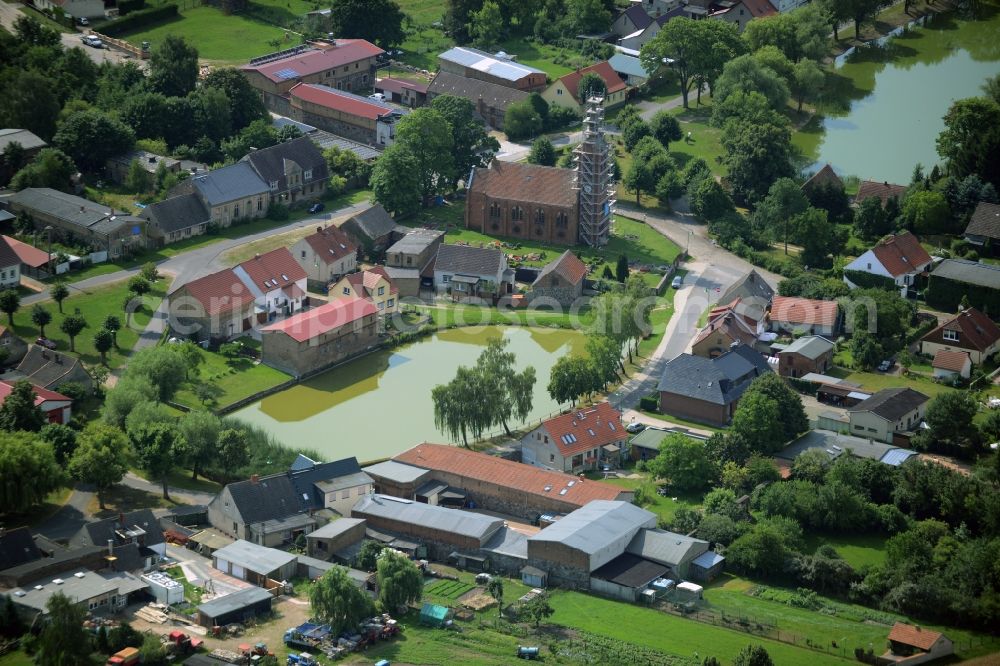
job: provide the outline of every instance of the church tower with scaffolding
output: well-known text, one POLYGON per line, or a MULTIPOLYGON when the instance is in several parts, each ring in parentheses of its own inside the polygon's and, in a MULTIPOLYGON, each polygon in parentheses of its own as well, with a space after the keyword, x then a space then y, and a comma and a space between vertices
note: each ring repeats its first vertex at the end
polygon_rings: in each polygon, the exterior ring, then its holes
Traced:
POLYGON ((604 116, 603 99, 599 97, 592 97, 587 100, 587 106, 583 122, 584 130, 584 140, 574 149, 575 167, 574 189, 578 190, 579 204, 579 242, 592 247, 604 247, 609 241, 612 215, 615 202, 614 161, 610 143, 606 139, 602 128, 604 116))

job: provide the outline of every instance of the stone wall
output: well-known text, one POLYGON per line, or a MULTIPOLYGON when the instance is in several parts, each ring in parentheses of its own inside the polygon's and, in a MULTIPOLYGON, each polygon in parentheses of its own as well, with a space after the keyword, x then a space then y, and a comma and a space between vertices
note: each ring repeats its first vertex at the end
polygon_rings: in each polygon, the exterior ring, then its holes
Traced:
POLYGON ((368 347, 377 343, 377 315, 367 315, 362 319, 308 341, 300 343, 282 332, 267 332, 262 335, 261 359, 264 363, 295 376, 323 367, 332 365, 363 351, 368 347))
POLYGON ((576 287, 564 283, 560 286, 533 286, 531 290, 528 294, 528 301, 531 305, 536 302, 557 303, 563 307, 570 307, 576 300, 582 296, 582 282, 576 287))

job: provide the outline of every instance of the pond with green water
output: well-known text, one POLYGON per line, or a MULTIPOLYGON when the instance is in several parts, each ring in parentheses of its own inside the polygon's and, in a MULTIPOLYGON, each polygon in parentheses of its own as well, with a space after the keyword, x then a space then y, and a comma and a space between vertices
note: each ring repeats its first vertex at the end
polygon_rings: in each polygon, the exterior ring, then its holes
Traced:
POLYGON ((954 100, 981 95, 981 86, 987 78, 1000 72, 1000 6, 984 1, 980 20, 968 20, 948 13, 932 17, 922 26, 913 26, 878 44, 862 48, 838 60, 836 68, 828 79, 828 88, 819 106, 822 114, 796 135, 796 143, 815 164, 809 169, 814 170, 829 162, 840 175, 854 175, 864 179, 907 184, 915 164, 922 163, 927 170, 940 161, 934 142, 944 127, 943 117, 954 100))
POLYGON ((352 455, 364 462, 394 455, 424 441, 447 442, 448 438, 435 427, 431 391, 434 386, 449 381, 460 365, 473 365, 489 338, 502 335, 510 340, 509 350, 516 354, 518 370, 533 365, 537 374, 532 411, 528 420, 533 421, 557 411, 558 407, 546 391, 552 366, 562 356, 571 352, 582 352, 584 337, 583 332, 560 329, 517 327, 466 327, 443 331, 423 340, 391 350, 373 353, 333 369, 287 390, 263 399, 236 412, 233 416, 266 429, 287 446, 315 449, 329 461, 352 455))

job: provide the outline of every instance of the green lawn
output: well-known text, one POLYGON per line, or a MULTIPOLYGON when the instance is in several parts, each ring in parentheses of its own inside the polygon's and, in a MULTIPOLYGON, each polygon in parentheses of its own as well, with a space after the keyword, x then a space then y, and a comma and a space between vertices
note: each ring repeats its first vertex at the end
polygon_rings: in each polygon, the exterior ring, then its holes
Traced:
POLYGON ((697 654, 697 662, 708 656, 714 656, 728 664, 742 648, 751 643, 762 644, 776 664, 799 664, 808 663, 814 666, 830 664, 843 664, 853 661, 853 653, 849 659, 767 639, 728 629, 698 622, 630 604, 608 600, 577 592, 561 591, 553 593, 552 604, 556 611, 550 621, 564 626, 586 631, 683 657, 692 657, 697 654))
POLYGON ((721 144, 721 130, 709 124, 711 113, 710 99, 704 96, 702 106, 697 106, 692 95, 689 99, 690 109, 686 110, 679 106, 674 112, 681 126, 685 138, 690 131, 691 135, 690 142, 684 140, 670 143, 669 151, 681 169, 692 159, 700 158, 705 160, 715 175, 720 176, 726 171, 719 161, 724 154, 721 144))
POLYGON ((35 663, 33 659, 22 650, 17 650, 0 657, 0 666, 33 666, 35 663))
POLYGON ((38 21, 44 25, 57 31, 63 33, 71 33, 74 31, 65 25, 57 22, 49 18, 41 12, 31 7, 22 6, 18 8, 26 15, 38 21))
POLYGON ((880 564, 885 561, 885 538, 877 535, 810 535, 806 541, 806 552, 812 552, 821 545, 829 545, 835 548, 839 555, 853 567, 859 569, 864 566, 880 564))
MULTIPOLYGON (((199 367, 199 375, 196 381, 200 383, 213 383, 223 392, 216 403, 220 406, 225 406, 263 390, 270 388, 290 379, 289 375, 263 364, 254 364, 248 359, 230 360, 220 354, 204 350, 205 362, 199 367)), ((205 408, 191 390, 193 382, 183 387, 174 398, 176 402, 194 408, 205 408)))
MULTIPOLYGON (((54 301, 45 301, 41 304, 52 313, 52 321, 45 329, 46 337, 57 343, 58 351, 69 351, 69 337, 60 330, 60 324, 66 315, 79 311, 89 324, 76 338, 75 345, 76 353, 86 365, 100 364, 100 356, 93 346, 93 336, 101 327, 106 316, 110 314, 117 315, 124 326, 117 334, 118 348, 107 353, 107 361, 110 368, 114 369, 123 363, 127 354, 134 346, 156 308, 165 295, 168 287, 166 279, 161 278, 154 286, 152 291, 142 298, 142 307, 131 316, 130 325, 126 325, 123 303, 128 293, 126 281, 96 288, 82 289, 70 285, 70 295, 63 303, 64 314, 60 314, 54 301)), ((14 314, 14 330, 23 339, 32 341, 39 336, 39 328, 31 322, 31 307, 23 306, 14 314)))
POLYGON ((669 523, 678 509, 683 507, 693 509, 700 507, 703 499, 702 494, 661 496, 655 492, 656 485, 646 477, 642 478, 612 478, 602 482, 611 484, 629 490, 634 490, 641 486, 646 486, 649 495, 652 499, 650 503, 643 505, 644 509, 654 513, 665 522, 669 523))
MULTIPOLYGON (((222 488, 221 484, 215 482, 200 476, 196 479, 192 479, 191 470, 180 468, 176 468, 169 473, 167 477, 169 487, 200 492, 216 493, 222 488)), ((130 471, 141 478, 147 478, 146 474, 142 469, 134 468, 130 471)))
POLYGON ((874 392, 887 388, 908 387, 932 397, 955 390, 950 387, 919 375, 900 376, 879 373, 858 371, 841 368, 834 368, 834 372, 830 374, 858 384, 867 391, 874 392))

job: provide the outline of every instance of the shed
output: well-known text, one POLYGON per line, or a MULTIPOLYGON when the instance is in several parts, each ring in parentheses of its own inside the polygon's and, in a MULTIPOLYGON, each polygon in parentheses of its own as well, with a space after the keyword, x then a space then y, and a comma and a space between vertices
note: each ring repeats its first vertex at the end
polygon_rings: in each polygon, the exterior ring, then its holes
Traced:
POLYGON ((424 603, 421 609, 419 619, 421 624, 434 627, 444 627, 448 622, 452 612, 447 607, 429 603, 424 603))
POLYGON ((245 540, 240 540, 214 552, 213 567, 236 578, 260 585, 264 585, 266 579, 279 580, 289 580, 295 575, 297 564, 296 556, 280 550, 257 545, 245 540))
POLYGON ((725 558, 717 553, 712 551, 706 551, 694 559, 691 563, 690 571, 692 578, 702 582, 710 582, 716 578, 723 570, 725 563, 725 558))
POLYGON ((540 569, 529 565, 522 568, 520 572, 522 583, 533 588, 545 588, 547 585, 547 573, 540 569))
POLYGON ((202 604, 198 608, 198 622, 201 626, 210 627, 242 622, 250 618, 271 612, 273 596, 269 591, 256 587, 252 587, 213 600, 202 604))
POLYGON ((702 599, 703 591, 703 587, 694 583, 688 582, 683 582, 678 584, 675 589, 682 599, 689 600, 702 599))
POLYGON ((669 567, 629 553, 624 553, 591 573, 590 587, 592 591, 625 601, 636 602, 642 590, 670 572, 669 567))

